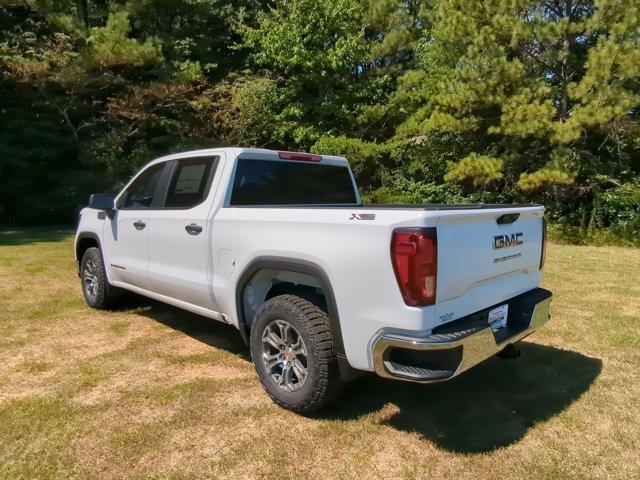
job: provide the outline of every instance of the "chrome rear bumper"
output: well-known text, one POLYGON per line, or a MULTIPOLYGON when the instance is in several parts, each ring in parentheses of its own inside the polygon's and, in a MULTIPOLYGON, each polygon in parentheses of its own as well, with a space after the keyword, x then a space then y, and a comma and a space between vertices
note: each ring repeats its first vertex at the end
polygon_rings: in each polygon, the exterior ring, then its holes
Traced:
POLYGON ((374 369, 377 374, 383 377, 401 379, 424 383, 448 380, 496 354, 509 345, 521 340, 545 324, 549 318, 549 309, 552 296, 550 291, 542 289, 535 289, 503 303, 509 303, 509 314, 506 327, 494 332, 485 320, 490 308, 453 322, 426 336, 414 336, 382 331, 375 339, 372 345, 372 353, 374 369))

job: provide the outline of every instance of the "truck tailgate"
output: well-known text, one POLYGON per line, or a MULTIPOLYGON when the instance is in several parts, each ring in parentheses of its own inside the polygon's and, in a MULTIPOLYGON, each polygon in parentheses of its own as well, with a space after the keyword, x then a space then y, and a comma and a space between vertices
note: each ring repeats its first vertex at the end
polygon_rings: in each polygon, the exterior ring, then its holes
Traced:
POLYGON ((438 243, 437 310, 437 323, 442 324, 499 303, 538 286, 540 275, 539 271, 542 245, 542 219, 544 208, 540 206, 472 210, 458 210, 440 211, 437 226, 438 243))

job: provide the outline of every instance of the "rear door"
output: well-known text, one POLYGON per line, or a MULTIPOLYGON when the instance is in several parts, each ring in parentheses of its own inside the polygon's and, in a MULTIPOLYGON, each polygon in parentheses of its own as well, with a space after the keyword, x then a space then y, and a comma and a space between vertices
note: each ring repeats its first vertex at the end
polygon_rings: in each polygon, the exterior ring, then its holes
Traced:
POLYGON ((110 280, 119 282, 145 289, 149 287, 147 272, 149 258, 148 253, 148 237, 150 213, 159 200, 161 195, 163 179, 167 167, 167 163, 158 163, 150 166, 141 171, 136 177, 118 197, 116 203, 117 208, 113 219, 105 218, 103 246, 110 280))
POLYGON ((221 156, 208 156, 179 159, 173 162, 173 169, 162 207, 152 211, 149 224, 149 264, 148 273, 151 291, 204 308, 215 310, 216 304, 213 296, 212 281, 209 277, 211 270, 207 267, 212 265, 211 254, 211 223, 209 220, 213 202, 212 198, 216 189, 214 183, 221 156))
POLYGON ((539 286, 540 277, 540 263, 542 243, 542 224, 543 206, 467 210, 440 210, 437 224, 438 244, 437 309, 437 323, 444 323, 504 301, 539 286))

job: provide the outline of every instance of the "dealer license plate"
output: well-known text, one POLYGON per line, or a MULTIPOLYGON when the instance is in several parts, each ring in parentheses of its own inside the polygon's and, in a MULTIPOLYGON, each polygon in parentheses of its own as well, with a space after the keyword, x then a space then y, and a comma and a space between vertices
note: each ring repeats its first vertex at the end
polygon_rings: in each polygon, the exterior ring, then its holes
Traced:
POLYGON ((508 311, 508 303, 495 308, 489 311, 488 318, 488 322, 494 332, 500 329, 505 327, 507 323, 508 311))

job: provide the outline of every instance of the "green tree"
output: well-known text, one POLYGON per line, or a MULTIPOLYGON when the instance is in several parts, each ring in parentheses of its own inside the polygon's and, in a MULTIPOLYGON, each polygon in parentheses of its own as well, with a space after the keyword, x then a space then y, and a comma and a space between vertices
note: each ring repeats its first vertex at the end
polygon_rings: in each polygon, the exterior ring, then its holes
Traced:
POLYGON ((440 0, 435 3, 432 29, 425 32, 418 54, 416 73, 406 74, 411 81, 403 94, 416 96, 415 90, 422 91, 423 101, 413 107, 413 113, 398 130, 400 136, 431 135, 435 132, 452 132, 461 134, 469 153, 487 154, 504 160, 508 187, 530 191, 542 186, 562 186, 576 181, 582 193, 617 184, 616 178, 639 171, 639 151, 637 146, 640 69, 639 6, 634 2, 566 0, 498 2, 463 0, 440 0))
POLYGON ((0 214, 5 222, 71 221, 88 192, 114 187, 152 157, 185 148, 215 145, 244 145, 348 155, 366 198, 377 201, 438 202, 544 202, 551 218, 564 223, 639 233, 635 206, 640 168, 640 6, 636 0, 364 0, 82 0, 2 0, 0 10, 0 175, 11 180, 0 191, 0 214))
POLYGON ((420 0, 369 0, 364 15, 363 22, 365 26, 365 33, 370 42, 370 58, 378 74, 390 72, 396 75, 402 73, 413 64, 415 49, 423 32, 428 28, 429 23, 430 3, 420 0))
POLYGON ((289 130, 284 146, 299 146, 308 150, 321 136, 329 132, 353 131, 354 120, 359 114, 358 107, 365 103, 373 104, 378 90, 375 80, 369 79, 365 73, 367 49, 362 22, 363 6, 355 0, 278 0, 270 10, 258 16, 256 27, 243 26, 240 30, 244 38, 243 47, 251 49, 251 61, 261 74, 271 80, 287 99, 285 107, 272 112, 273 119, 289 130))

